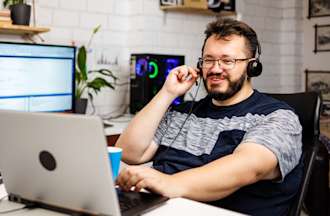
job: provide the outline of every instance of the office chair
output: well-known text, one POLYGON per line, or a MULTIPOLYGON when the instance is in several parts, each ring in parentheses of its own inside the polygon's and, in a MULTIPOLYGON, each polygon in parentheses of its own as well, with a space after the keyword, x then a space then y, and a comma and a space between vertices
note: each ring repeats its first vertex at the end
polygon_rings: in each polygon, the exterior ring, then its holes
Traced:
MULTIPOLYGON (((285 102, 293 108, 298 116, 303 129, 302 134, 302 139, 303 147, 302 154, 304 165, 303 179, 299 190, 294 199, 289 212, 289 216, 300 216, 300 214, 302 207, 312 216, 316 215, 320 215, 320 209, 315 210, 315 203, 317 202, 318 207, 327 208, 327 198, 325 198, 320 204, 320 194, 316 194, 320 191, 326 191, 324 197, 327 197, 328 188, 328 184, 326 181, 324 188, 319 184, 320 176, 316 171, 314 166, 318 163, 317 160, 320 160, 320 150, 322 146, 319 141, 320 128, 319 127, 319 122, 321 107, 321 99, 319 94, 315 92, 302 92, 304 93, 281 94, 268 94, 269 96, 285 102), (306 195, 309 196, 307 199, 306 195)), ((322 175, 328 177, 328 173, 326 170, 322 175)), ((326 158, 326 163, 329 163, 326 158)), ((321 215, 325 215, 328 213, 325 213, 321 215)))

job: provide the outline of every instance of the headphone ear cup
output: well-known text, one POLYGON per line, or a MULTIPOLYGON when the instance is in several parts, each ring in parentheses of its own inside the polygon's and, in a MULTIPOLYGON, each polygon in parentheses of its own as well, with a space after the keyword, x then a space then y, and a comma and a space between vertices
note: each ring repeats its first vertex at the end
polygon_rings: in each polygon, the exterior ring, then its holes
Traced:
POLYGON ((262 63, 258 60, 260 59, 255 59, 257 60, 252 60, 248 63, 247 68, 247 73, 248 77, 255 77, 259 76, 262 72, 262 63))

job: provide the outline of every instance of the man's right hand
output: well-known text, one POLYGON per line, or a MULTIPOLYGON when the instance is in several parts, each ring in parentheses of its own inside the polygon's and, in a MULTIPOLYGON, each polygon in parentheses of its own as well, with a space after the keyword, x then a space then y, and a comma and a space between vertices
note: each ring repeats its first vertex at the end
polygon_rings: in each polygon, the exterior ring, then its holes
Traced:
POLYGON ((182 65, 171 70, 166 80, 162 89, 162 91, 165 91, 170 94, 174 97, 177 97, 182 95, 186 93, 191 87, 195 82, 199 76, 196 70, 186 65, 182 65))

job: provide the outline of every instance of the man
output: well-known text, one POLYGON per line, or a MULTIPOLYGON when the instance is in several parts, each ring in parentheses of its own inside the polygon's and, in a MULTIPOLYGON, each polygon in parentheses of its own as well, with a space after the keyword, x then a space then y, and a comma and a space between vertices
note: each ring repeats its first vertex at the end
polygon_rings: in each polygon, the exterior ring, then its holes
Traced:
POLYGON ((142 166, 129 166, 120 173, 117 182, 124 190, 129 190, 133 187, 138 191, 143 188, 170 197, 184 197, 213 204, 240 212, 255 215, 286 215, 293 197, 298 189, 302 174, 300 161, 301 153, 301 127, 297 117, 289 106, 262 94, 252 88, 251 77, 260 74, 261 70, 259 59, 260 48, 255 31, 244 23, 230 19, 219 19, 209 24, 205 32, 206 36, 202 50, 202 57, 199 61, 200 71, 208 94, 205 98, 195 103, 190 103, 168 109, 175 98, 187 92, 195 82, 199 75, 197 70, 185 65, 173 69, 168 76, 163 87, 147 106, 137 114, 117 142, 116 146, 123 148, 123 160, 130 164, 140 164, 153 160, 153 168, 142 166))

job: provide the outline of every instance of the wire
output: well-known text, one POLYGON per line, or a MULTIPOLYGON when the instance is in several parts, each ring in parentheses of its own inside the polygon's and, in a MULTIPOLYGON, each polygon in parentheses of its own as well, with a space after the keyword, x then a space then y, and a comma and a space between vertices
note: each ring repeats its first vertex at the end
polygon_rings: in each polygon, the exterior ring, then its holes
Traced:
MULTIPOLYGON (((199 106, 194 109, 193 108, 195 104, 197 95, 200 87, 201 81, 198 84, 197 89, 193 98, 192 101, 190 108, 187 115, 182 124, 180 127, 179 131, 171 142, 163 152, 159 154, 161 156, 158 156, 159 159, 164 156, 177 138, 181 132, 186 122, 190 116, 193 112, 195 110, 199 107, 199 106)), ((161 144, 164 137, 169 127, 166 127, 165 132, 163 133, 159 143, 161 144)))
POLYGON ((0 214, 5 214, 14 212, 25 209, 32 209, 37 207, 37 204, 35 203, 31 203, 27 204, 22 207, 12 209, 3 211, 0 212, 0 214))
POLYGON ((17 208, 4 211, 0 212, 0 214, 5 214, 14 212, 25 209, 27 207, 25 206, 17 208))

